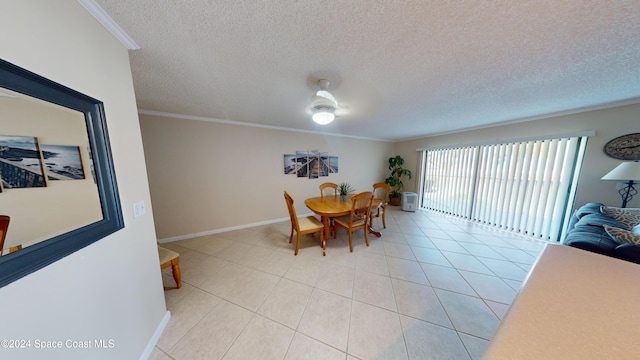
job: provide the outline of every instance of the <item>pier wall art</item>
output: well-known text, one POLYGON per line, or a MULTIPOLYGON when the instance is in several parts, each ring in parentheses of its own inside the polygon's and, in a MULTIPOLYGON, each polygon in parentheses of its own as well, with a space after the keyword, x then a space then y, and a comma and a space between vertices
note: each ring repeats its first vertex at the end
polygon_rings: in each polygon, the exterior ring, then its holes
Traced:
POLYGON ((11 189, 46 187, 48 182, 54 180, 77 180, 85 178, 81 155, 79 146, 73 145, 39 144, 37 137, 27 136, 0 135, 0 191, 11 189))
POLYGON ((304 151, 298 151, 294 154, 284 154, 284 174, 291 175, 295 175, 301 178, 318 179, 316 178, 328 176, 332 173, 338 173, 338 156, 330 156, 328 152, 321 152, 317 150, 308 150, 304 151))

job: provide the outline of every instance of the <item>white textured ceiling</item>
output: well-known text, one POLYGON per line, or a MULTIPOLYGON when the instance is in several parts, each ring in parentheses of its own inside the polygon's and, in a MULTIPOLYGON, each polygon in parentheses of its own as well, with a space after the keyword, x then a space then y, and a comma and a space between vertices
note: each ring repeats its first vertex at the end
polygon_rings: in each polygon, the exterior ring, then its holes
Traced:
POLYGON ((470 0, 429 1, 425 0, 389 1, 204 0, 196 1, 158 0, 95 0, 142 48, 130 52, 134 85, 139 109, 144 110, 394 141, 450 132, 554 114, 640 101, 640 0, 545 0, 535 1, 513 0, 498 1, 470 0), (306 110, 320 77, 331 81, 330 91, 349 112, 325 127, 314 124, 306 110))

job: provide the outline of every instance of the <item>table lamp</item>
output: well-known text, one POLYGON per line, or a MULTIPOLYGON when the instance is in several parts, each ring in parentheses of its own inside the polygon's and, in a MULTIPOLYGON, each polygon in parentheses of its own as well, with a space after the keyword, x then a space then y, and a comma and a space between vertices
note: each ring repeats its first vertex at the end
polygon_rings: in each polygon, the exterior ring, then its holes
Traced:
POLYGON ((624 162, 615 167, 615 168, 601 178, 603 180, 614 180, 624 182, 626 183, 624 187, 619 189, 618 193, 622 196, 622 208, 625 208, 627 204, 638 192, 634 187, 634 181, 640 181, 640 162, 636 161, 632 162, 624 162))

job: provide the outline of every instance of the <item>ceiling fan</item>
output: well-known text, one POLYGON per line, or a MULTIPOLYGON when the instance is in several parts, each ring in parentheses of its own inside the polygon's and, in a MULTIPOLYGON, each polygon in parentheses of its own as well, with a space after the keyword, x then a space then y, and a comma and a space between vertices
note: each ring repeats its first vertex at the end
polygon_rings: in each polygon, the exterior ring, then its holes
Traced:
POLYGON ((340 109, 335 98, 328 90, 330 82, 325 79, 320 79, 317 83, 320 90, 318 90, 311 100, 311 103, 308 109, 312 116, 313 121, 321 125, 325 125, 331 123, 340 112, 340 109))

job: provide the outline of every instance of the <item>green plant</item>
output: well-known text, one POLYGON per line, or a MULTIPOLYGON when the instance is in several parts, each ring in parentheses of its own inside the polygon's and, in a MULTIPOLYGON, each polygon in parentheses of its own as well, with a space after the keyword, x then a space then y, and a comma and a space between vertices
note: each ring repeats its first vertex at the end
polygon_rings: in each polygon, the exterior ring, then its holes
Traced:
POLYGON ((389 195, 391 199, 392 198, 400 198, 401 194, 400 193, 403 187, 402 177, 407 176, 410 180, 412 175, 411 171, 402 167, 404 160, 401 156, 397 155, 388 159, 390 174, 385 180, 385 183, 389 185, 392 189, 389 195))
POLYGON ((349 183, 343 182, 338 185, 338 189, 339 195, 348 195, 349 193, 353 193, 355 190, 349 183))

